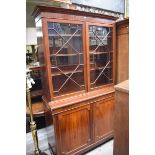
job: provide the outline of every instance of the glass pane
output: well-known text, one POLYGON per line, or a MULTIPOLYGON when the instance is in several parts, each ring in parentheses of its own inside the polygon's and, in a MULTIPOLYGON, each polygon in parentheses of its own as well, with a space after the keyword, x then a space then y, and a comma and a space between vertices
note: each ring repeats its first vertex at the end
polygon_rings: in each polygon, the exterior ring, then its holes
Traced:
POLYGON ((112 57, 113 53, 112 44, 112 28, 105 27, 99 26, 89 26, 89 43, 90 61, 90 84, 91 88, 92 88, 107 84, 112 83, 112 57))
POLYGON ((54 96, 56 96, 71 93, 82 90, 84 90, 84 69, 83 54, 82 33, 82 25, 76 24, 56 23, 49 22, 48 25, 49 44, 51 65, 52 77, 54 96))

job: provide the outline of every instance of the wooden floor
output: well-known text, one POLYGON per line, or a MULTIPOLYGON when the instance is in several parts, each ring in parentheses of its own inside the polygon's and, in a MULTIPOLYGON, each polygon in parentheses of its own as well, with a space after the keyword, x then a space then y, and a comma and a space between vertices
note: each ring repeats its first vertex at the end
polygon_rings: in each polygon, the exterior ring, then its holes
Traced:
MULTIPOLYGON (((48 148, 48 145, 47 138, 49 139, 52 146, 56 145, 55 144, 54 135, 54 131, 53 126, 49 126, 49 127, 45 129, 46 128, 40 129, 38 131, 38 136, 39 146, 40 150, 48 155, 53 155, 48 148)), ((113 140, 111 140, 107 142, 106 143, 101 145, 95 149, 90 151, 90 152, 85 153, 85 155, 113 155, 113 140)), ((26 134, 26 155, 34 155, 33 150, 34 150, 33 139, 32 141, 32 136, 31 132, 30 132, 26 134)))

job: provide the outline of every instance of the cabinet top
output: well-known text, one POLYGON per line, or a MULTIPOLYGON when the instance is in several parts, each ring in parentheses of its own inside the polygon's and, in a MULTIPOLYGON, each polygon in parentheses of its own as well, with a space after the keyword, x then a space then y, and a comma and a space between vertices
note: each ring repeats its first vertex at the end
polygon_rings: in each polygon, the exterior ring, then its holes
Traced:
POLYGON ((116 26, 118 27, 119 26, 125 25, 129 25, 129 18, 116 22, 116 26))
POLYGON ((32 14, 32 16, 36 17, 42 13, 42 12, 55 13, 71 14, 72 15, 88 16, 98 18, 104 18, 113 20, 117 20, 119 18, 117 17, 116 17, 108 15, 100 14, 89 12, 81 11, 73 9, 69 9, 57 7, 45 6, 36 6, 32 14))
POLYGON ((116 85, 115 88, 117 91, 121 91, 124 92, 129 93, 129 80, 125 80, 127 81, 124 81, 116 85))
POLYGON ((51 109, 52 110, 58 109, 69 106, 74 105, 74 104, 84 102, 88 100, 93 100, 93 98, 95 98, 103 96, 109 94, 114 93, 114 91, 115 91, 113 86, 109 87, 106 87, 99 90, 93 91, 78 95, 79 96, 75 96, 68 98, 60 100, 53 101, 49 102, 46 102, 43 98, 44 102, 48 103, 48 105, 51 109))

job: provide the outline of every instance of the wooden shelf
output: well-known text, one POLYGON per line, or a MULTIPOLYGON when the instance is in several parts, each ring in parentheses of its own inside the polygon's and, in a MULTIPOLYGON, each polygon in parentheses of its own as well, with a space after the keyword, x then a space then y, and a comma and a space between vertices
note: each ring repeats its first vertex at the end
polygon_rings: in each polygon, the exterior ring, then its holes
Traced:
POLYGON ((66 34, 54 35, 48 34, 49 37, 72 37, 70 36, 77 37, 82 37, 82 35, 78 35, 66 34))
MULTIPOLYGON (((59 72, 55 73, 51 75, 54 76, 65 75, 63 73, 59 72)), ((72 70, 64 71, 65 74, 71 74, 73 72, 73 68, 72 70)), ((76 70, 78 71, 74 72, 74 74, 77 73, 84 72, 84 70, 76 70)))
MULTIPOLYGON (((74 64, 76 65, 64 65, 58 66, 59 68, 64 67, 64 68, 67 67, 74 67, 78 65, 79 64, 74 64)), ((57 66, 53 66, 50 68, 55 69, 57 68, 57 66)), ((90 61, 90 65, 95 65, 95 63, 91 62, 90 61)), ((84 64, 80 64, 80 66, 84 66, 84 64)), ((102 66, 100 67, 104 67, 106 66, 102 66)))
MULTIPOLYGON (((72 65, 61 65, 57 66, 60 68, 61 67, 73 67, 78 65, 83 66, 85 65, 83 64, 76 64, 72 65)), ((58 67, 56 66, 52 66, 53 67, 50 67, 54 69, 58 67)))
MULTIPOLYGON (((103 67, 90 67, 90 69, 91 71, 96 70, 101 70, 106 66, 101 66, 103 67)), ((66 68, 66 71, 62 71, 66 74, 71 74, 72 73, 74 69, 69 69, 67 70, 66 68)), ((51 75, 54 76, 65 75, 59 71, 58 71, 53 74, 51 75)), ((84 72, 84 70, 80 69, 75 72, 74 71, 74 75, 76 73, 84 72)), ((109 66, 107 67, 105 68, 112 68, 109 66)), ((54 68, 56 68, 55 66, 54 68)))
POLYGON ((90 54, 98 55, 99 54, 105 54, 114 53, 112 51, 108 52, 96 52, 90 51, 90 54))
POLYGON ((74 53, 76 54, 72 53, 74 54, 51 54, 51 56, 57 56, 61 57, 66 56, 64 57, 68 56, 66 57, 71 56, 75 56, 80 54, 81 55, 84 53, 74 53))
POLYGON ((108 37, 103 36, 104 35, 100 36, 98 36, 92 35, 94 36, 89 36, 89 38, 95 38, 93 37, 98 38, 104 38, 105 37, 105 41, 106 39, 107 38, 111 38, 111 36, 106 36, 108 37))
MULTIPOLYGON (((77 73, 84 72, 84 67, 82 70, 80 67, 85 65, 83 64, 76 64, 74 65, 68 65, 58 66, 65 74, 69 74, 72 73, 77 66, 80 65, 78 70, 74 72, 77 73)), ((51 75, 54 76, 65 75, 59 71, 53 71, 55 72, 51 75)), ((54 66, 50 68, 54 69, 58 69, 57 68, 56 66, 54 66)))
MULTIPOLYGON (((104 68, 105 66, 101 67, 94 67, 90 68, 91 71, 96 70, 100 70, 104 68)), ((107 68, 111 68, 110 65, 109 67, 105 67, 107 68)))

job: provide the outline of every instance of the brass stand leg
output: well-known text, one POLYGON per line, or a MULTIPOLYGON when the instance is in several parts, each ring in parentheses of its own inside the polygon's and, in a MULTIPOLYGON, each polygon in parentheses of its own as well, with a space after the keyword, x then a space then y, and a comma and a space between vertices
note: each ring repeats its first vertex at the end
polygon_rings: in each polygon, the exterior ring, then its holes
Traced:
POLYGON ((40 153, 38 145, 38 140, 37 136, 38 138, 37 134, 36 125, 35 121, 31 122, 30 121, 30 126, 31 130, 34 143, 35 151, 34 150, 35 155, 40 155, 40 153))
POLYGON ((27 100, 30 111, 30 126, 31 130, 34 143, 35 151, 34 150, 35 155, 40 155, 40 153, 38 145, 38 140, 37 135, 36 124, 33 118, 32 106, 31 102, 30 91, 27 83, 26 88, 27 96, 27 100))
MULTIPOLYGON (((34 154, 37 155, 48 155, 46 153, 42 152, 39 150, 38 141, 37 131, 36 124, 33 118, 32 104, 31 103, 30 90, 28 86, 28 83, 26 83, 26 93, 27 97, 26 95, 27 99, 27 106, 29 106, 30 114, 30 126, 31 130, 34 143, 35 151, 34 149, 34 154)), ((28 77, 27 75, 27 79, 28 81, 28 77)))

